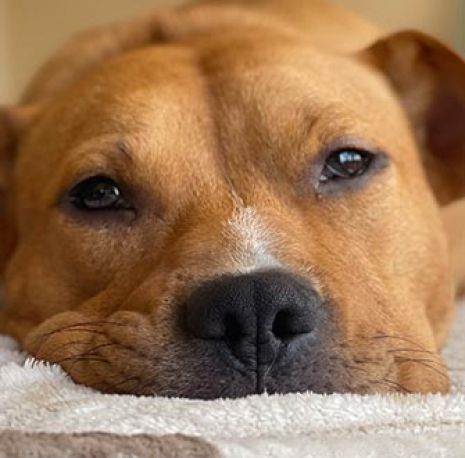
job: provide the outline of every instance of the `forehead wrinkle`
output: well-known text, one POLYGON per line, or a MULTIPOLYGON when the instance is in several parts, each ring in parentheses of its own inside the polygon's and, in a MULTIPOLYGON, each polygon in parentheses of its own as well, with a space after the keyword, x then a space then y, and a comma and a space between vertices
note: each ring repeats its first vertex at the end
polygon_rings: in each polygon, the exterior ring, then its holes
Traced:
POLYGON ((239 182, 247 181, 249 190, 256 189, 254 182, 260 179, 262 183, 269 182, 276 174, 280 175, 282 168, 283 153, 291 151, 295 160, 304 151, 308 150, 308 142, 321 118, 326 117, 326 110, 315 109, 315 104, 311 102, 311 89, 302 97, 303 91, 291 91, 291 98, 271 97, 276 101, 270 101, 270 91, 263 90, 263 85, 274 85, 273 90, 279 94, 282 86, 293 88, 285 79, 285 75, 274 78, 260 71, 249 72, 249 76, 230 74, 215 74, 211 77, 212 97, 217 114, 215 120, 219 149, 218 156, 222 166, 223 175, 228 182, 231 193, 235 193, 237 206, 243 208, 250 204, 250 196, 240 196, 239 182))
POLYGON ((128 142, 117 135, 107 134, 87 141, 82 143, 71 151, 70 154, 64 157, 64 168, 72 170, 74 173, 79 172, 81 173, 96 171, 101 168, 101 172, 108 169, 118 171, 122 170, 125 171, 132 167, 134 163, 133 151, 128 142))
MULTIPOLYGON (((173 142, 173 135, 166 134, 175 127, 177 131, 174 139, 181 139, 185 148, 190 141, 192 146, 196 146, 197 152, 192 156, 198 159, 203 158, 204 165, 201 169, 208 163, 208 167, 213 173, 209 176, 216 182, 223 182, 233 203, 237 205, 242 205, 242 201, 230 176, 224 166, 224 157, 219 139, 219 131, 216 101, 212 94, 212 83, 198 51, 194 48, 189 48, 187 63, 192 77, 192 90, 179 90, 179 83, 170 85, 176 95, 177 107, 175 111, 172 102, 168 104, 159 103, 156 110, 158 117, 164 108, 167 112, 160 118, 164 121, 172 115, 169 121, 170 129, 158 129, 155 136, 152 131, 148 134, 151 151, 155 144, 163 151, 167 151, 176 146, 173 142), (192 119, 200 130, 185 131, 186 116, 192 119), (198 110, 201 104, 201 111, 198 110)), ((173 156, 166 156, 165 161, 173 166, 177 162, 173 156)), ((198 175, 200 167, 194 167, 188 169, 193 177, 198 175)), ((131 148, 123 148, 123 153, 132 153, 131 148)), ((138 99, 135 94, 131 91, 131 99, 138 99)), ((151 89, 159 97, 158 88, 151 89)), ((203 173, 202 181, 209 177, 203 173)), ((143 103, 147 103, 145 95, 143 103)), ((191 156, 185 158, 191 161, 191 156)))
POLYGON ((114 150, 120 153, 128 164, 133 164, 134 162, 133 151, 130 146, 128 142, 125 140, 121 139, 116 142, 114 146, 114 150))
MULTIPOLYGON (((240 193, 236 177, 236 170, 246 170, 244 163, 238 163, 238 141, 244 141, 252 136, 253 143, 276 148, 281 139, 270 131, 271 123, 268 106, 262 100, 283 100, 281 92, 283 87, 292 87, 287 81, 290 71, 304 81, 302 73, 286 64, 273 60, 253 59, 244 66, 243 58, 237 59, 229 53, 230 47, 221 46, 212 54, 208 53, 201 57, 204 72, 209 85, 209 95, 213 109, 217 143, 218 161, 224 179, 230 191, 231 196, 238 207, 247 207, 246 199, 240 193), (270 80, 273 84, 273 71, 276 75, 276 69, 283 70, 279 76, 279 84, 275 84, 272 90, 276 91, 278 97, 270 97, 270 80), (217 53, 226 51, 226 66, 217 66, 217 53), (264 98, 262 95, 264 85, 268 88, 264 98), (230 130, 234 130, 234 137, 227 134, 230 130), (257 125, 257 120, 265 120, 261 125, 257 125), (236 129, 230 129, 232 124, 236 125, 236 129), (250 121, 245 125, 244 120, 250 121)), ((315 111, 309 107, 313 104, 302 102, 302 91, 294 94, 293 99, 288 102, 290 117, 286 114, 282 119, 282 124, 299 118, 295 113, 304 113, 300 117, 304 120, 298 124, 303 131, 296 136, 297 122, 291 122, 294 133, 293 139, 307 138, 316 120, 315 111)), ((252 148, 256 146, 249 142, 246 153, 250 153, 252 148)), ((224 62, 225 58, 223 54, 220 61, 224 62)), ((249 159, 253 154, 247 154, 249 159)))
POLYGON ((199 54, 197 60, 197 64, 201 74, 204 85, 204 93, 208 110, 210 116, 213 133, 212 138, 214 143, 213 148, 213 157, 215 161, 216 168, 226 188, 227 193, 232 203, 234 208, 244 208, 246 204, 238 191, 232 175, 229 171, 227 164, 226 155, 227 155, 225 146, 222 140, 222 127, 219 120, 222 116, 222 111, 219 106, 215 88, 216 81, 212 80, 212 76, 207 61, 199 54))
MULTIPOLYGON (((300 127, 303 136, 307 135, 315 122, 326 110, 326 105, 318 89, 313 86, 307 74, 302 71, 284 64, 260 65, 242 72, 221 72, 214 75, 215 86, 222 88, 220 93, 227 102, 223 102, 223 108, 228 115, 232 108, 240 108, 241 114, 249 115, 254 120, 260 120, 271 121, 265 124, 268 128, 273 120, 274 125, 278 120, 281 124, 292 123, 293 131, 300 127)), ((253 128, 253 122, 247 126, 253 128)))

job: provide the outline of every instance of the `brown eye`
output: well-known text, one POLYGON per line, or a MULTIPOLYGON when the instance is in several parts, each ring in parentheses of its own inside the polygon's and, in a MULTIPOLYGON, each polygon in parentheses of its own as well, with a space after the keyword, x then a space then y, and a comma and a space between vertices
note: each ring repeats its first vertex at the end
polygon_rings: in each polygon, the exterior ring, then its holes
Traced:
POLYGON ((352 149, 345 150, 340 150, 332 153, 327 159, 320 177, 320 181, 323 182, 330 180, 345 179, 352 179, 363 175, 369 168, 374 156, 373 154, 363 151, 352 149))
POLYGON ((124 198, 118 185, 110 178, 103 176, 96 176, 84 180, 74 187, 69 194, 69 199, 72 205, 81 210, 88 211, 119 210, 131 208, 124 198))

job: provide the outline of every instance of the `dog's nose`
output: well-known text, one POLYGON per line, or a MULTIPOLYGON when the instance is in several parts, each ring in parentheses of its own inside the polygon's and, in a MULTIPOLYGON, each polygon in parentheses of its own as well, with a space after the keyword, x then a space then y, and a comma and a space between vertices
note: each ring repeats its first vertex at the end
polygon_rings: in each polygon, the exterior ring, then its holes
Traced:
POLYGON ((291 274, 279 271, 267 271, 235 276, 224 276, 201 285, 187 300, 185 312, 187 328, 194 337, 209 341, 224 353, 228 353, 247 366, 253 366, 259 369, 271 365, 284 350, 288 358, 299 358, 299 346, 307 346, 321 319, 321 300, 319 295, 302 279, 291 274))

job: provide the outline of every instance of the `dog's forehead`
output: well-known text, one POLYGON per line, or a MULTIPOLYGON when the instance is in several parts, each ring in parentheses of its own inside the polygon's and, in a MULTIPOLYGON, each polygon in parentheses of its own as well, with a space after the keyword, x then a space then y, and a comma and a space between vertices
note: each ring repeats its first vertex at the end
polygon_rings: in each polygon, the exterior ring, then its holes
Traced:
MULTIPOLYGON (((219 128, 238 127, 233 121, 240 116, 262 130, 269 126, 278 134, 276 128, 282 120, 293 121, 296 132, 300 126, 304 131, 314 118, 328 117, 329 128, 339 122, 348 124, 347 130, 354 128, 374 131, 381 126, 384 133, 399 126, 389 126, 390 122, 399 124, 399 107, 382 77, 350 56, 340 56, 312 48, 310 44, 290 43, 222 42, 215 45, 213 40, 205 44, 185 46, 156 46, 134 52, 103 64, 74 94, 85 111, 92 111, 102 125, 119 121, 121 126, 156 134, 153 140, 168 140, 160 134, 182 125, 189 125, 191 131, 211 127, 208 119, 219 128)), ((190 133, 184 128, 184 135, 190 133)))
POLYGON ((310 44, 294 43, 267 43, 225 41, 215 45, 213 40, 209 40, 208 45, 202 44, 157 46, 141 49, 101 64, 75 87, 68 99, 69 103, 87 112, 92 111, 102 124, 121 120, 122 125, 134 125, 151 127, 149 122, 154 122, 163 128, 163 124, 195 113, 197 118, 205 119, 206 115, 218 115, 218 108, 223 110, 226 117, 230 110, 256 108, 271 115, 287 117, 291 113, 317 116, 331 109, 361 122, 369 119, 372 126, 380 112, 397 108, 387 84, 380 76, 350 56, 339 56, 313 48, 310 44))
POLYGON ((329 54, 298 43, 273 44, 242 43, 238 45, 231 43, 212 45, 210 40, 209 45, 170 45, 145 48, 103 63, 67 90, 51 107, 43 122, 38 124, 33 154, 41 154, 46 176, 46 163, 69 162, 71 172, 82 164, 94 156, 97 164, 104 148, 111 154, 117 144, 126 144, 130 153, 149 175, 154 170, 167 181, 159 186, 169 189, 174 175, 198 182, 218 176, 218 162, 226 162, 230 171, 242 174, 252 172, 257 163, 272 163, 296 169, 311 154, 317 154, 318 146, 310 145, 312 135, 331 140, 344 135, 362 137, 384 149, 403 150, 408 132, 400 107, 383 79, 353 58, 329 54), (54 125, 62 126, 59 136, 54 125), (105 144, 102 139, 112 139, 105 144))

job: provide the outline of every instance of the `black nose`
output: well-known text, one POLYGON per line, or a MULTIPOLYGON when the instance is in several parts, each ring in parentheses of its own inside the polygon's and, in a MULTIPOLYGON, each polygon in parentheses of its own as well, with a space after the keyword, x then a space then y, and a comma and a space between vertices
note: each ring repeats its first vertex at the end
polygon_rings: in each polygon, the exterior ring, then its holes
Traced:
POLYGON ((206 283, 199 287, 189 298, 186 304, 186 325, 192 335, 203 340, 209 340, 221 351, 226 351, 244 365, 257 367, 258 371, 269 366, 284 352, 287 358, 299 358, 299 347, 307 346, 320 322, 322 306, 320 296, 303 280, 291 274, 279 271, 267 271, 235 276, 224 276, 206 283))

